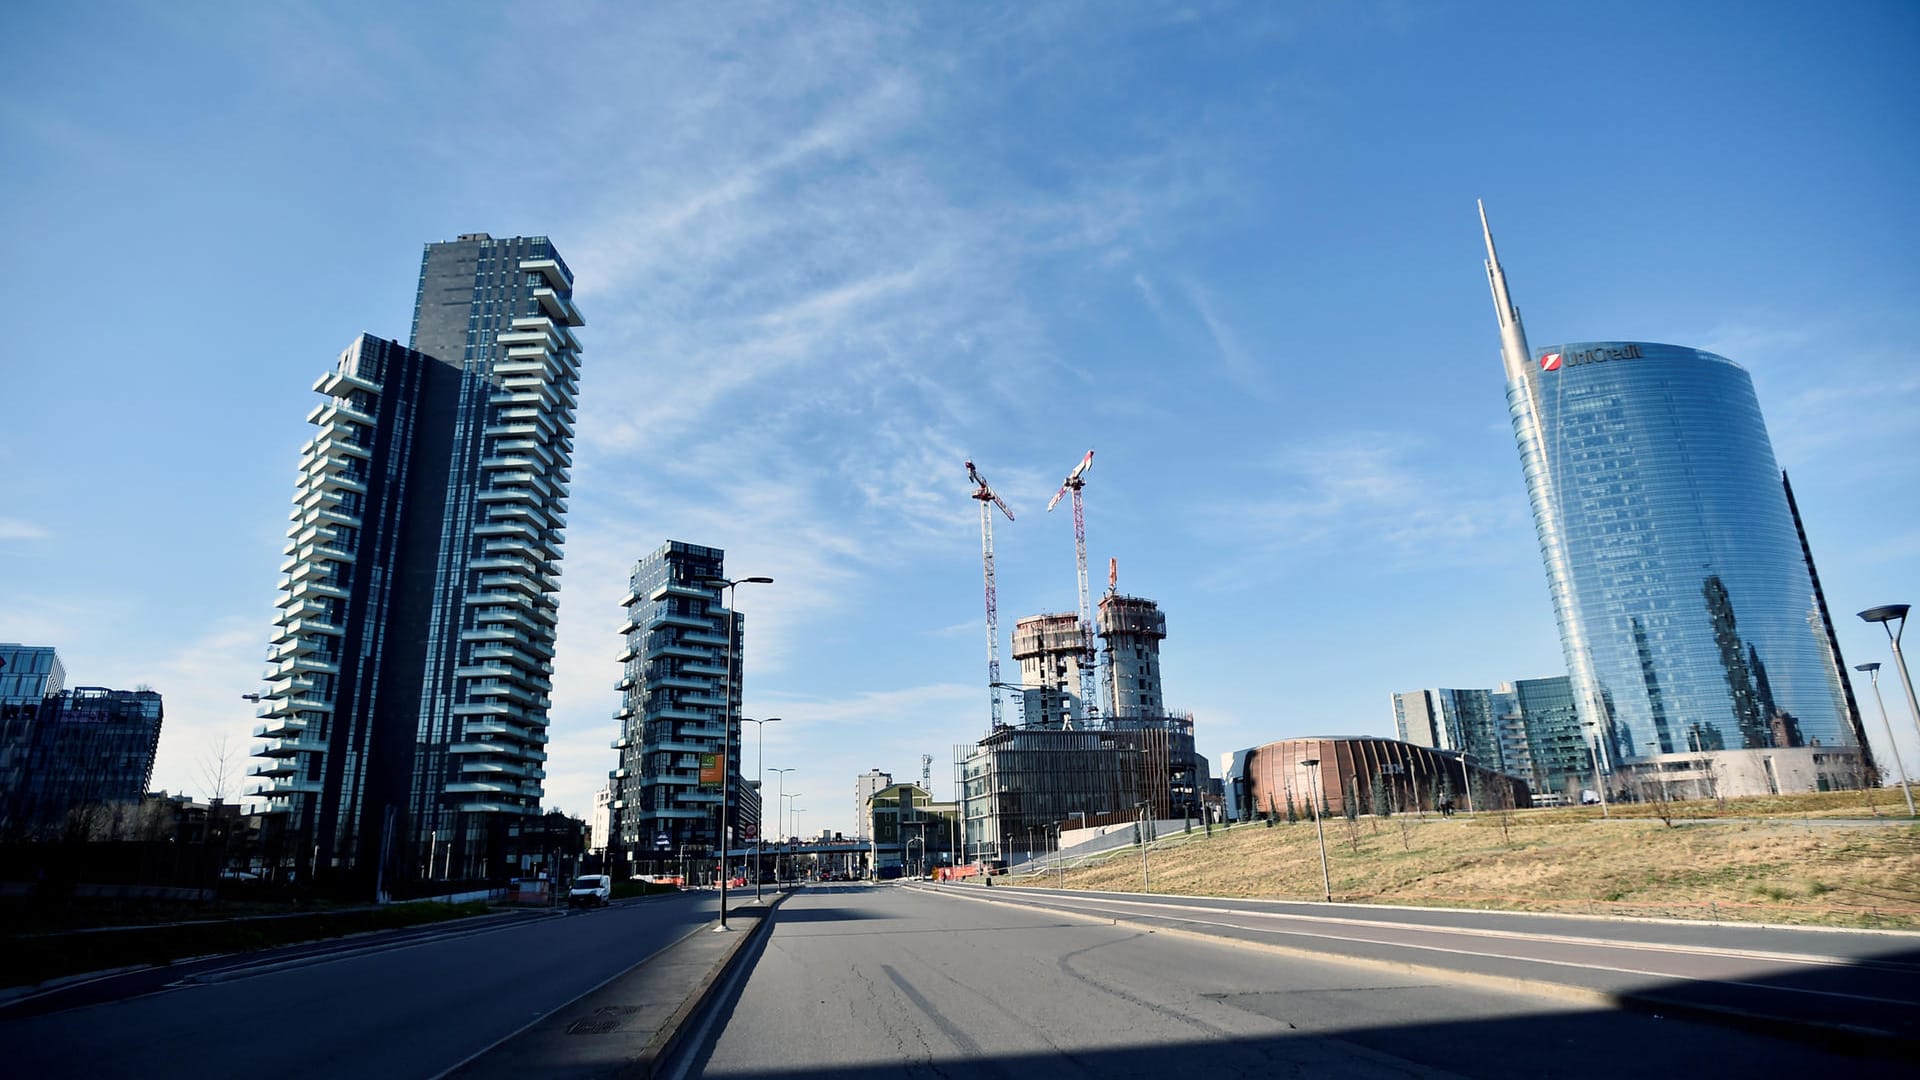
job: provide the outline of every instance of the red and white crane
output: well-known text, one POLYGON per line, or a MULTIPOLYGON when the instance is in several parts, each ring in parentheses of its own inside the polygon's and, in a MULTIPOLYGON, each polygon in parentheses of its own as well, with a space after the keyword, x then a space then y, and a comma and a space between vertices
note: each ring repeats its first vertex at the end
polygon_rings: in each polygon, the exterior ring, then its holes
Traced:
POLYGON ((996 507, 1012 522, 1014 516, 1003 500, 993 491, 971 461, 966 461, 969 480, 977 486, 971 497, 980 502, 987 643, 992 729, 997 730, 1003 726, 1000 675, 998 654, 997 591, 995 579, 991 508, 996 507))
POLYGON ((1083 501, 1084 475, 1092 464, 1094 452, 1091 448, 1065 479, 1061 488, 1050 501, 1047 508, 1050 513, 1071 490, 1075 533, 1079 603, 1079 623, 1082 640, 1082 653, 1079 666, 1083 715, 1091 720, 1099 710, 1095 702, 1095 664, 1094 631, 1090 606, 1083 501))

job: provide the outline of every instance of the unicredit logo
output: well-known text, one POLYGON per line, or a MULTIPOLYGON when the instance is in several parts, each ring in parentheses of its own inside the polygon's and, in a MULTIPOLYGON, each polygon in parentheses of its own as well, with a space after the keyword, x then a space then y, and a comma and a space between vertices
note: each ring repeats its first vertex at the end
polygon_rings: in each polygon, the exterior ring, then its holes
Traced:
POLYGON ((1606 361, 1642 358, 1643 353, 1637 344, 1627 344, 1618 348, 1597 348, 1566 353, 1558 352, 1545 353, 1540 356, 1539 363, 1542 370, 1548 372, 1560 371, 1563 366, 1573 366, 1606 361))

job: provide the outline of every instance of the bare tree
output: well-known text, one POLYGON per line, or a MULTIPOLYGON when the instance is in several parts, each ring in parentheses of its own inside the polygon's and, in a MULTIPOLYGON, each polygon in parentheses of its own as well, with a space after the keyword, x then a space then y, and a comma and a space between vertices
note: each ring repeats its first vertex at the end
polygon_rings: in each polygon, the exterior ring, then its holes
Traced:
POLYGON ((231 787, 239 760, 238 754, 231 748, 229 735, 223 734, 210 741, 200 761, 200 780, 211 802, 224 802, 231 787))
POLYGON ((1665 783, 1657 775, 1649 779, 1642 779, 1641 786, 1643 799, 1653 804, 1656 815, 1669 829, 1674 827, 1674 814, 1671 796, 1665 783))

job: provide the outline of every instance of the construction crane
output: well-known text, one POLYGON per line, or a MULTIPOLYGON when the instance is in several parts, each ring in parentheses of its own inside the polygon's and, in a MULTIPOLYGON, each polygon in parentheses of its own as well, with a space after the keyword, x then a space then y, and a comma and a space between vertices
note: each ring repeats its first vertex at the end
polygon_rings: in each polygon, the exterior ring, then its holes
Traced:
POLYGON ((988 664, 992 730, 996 731, 1003 727, 1000 672, 998 654, 997 591, 995 576, 991 509, 996 506, 1011 523, 1015 516, 969 460, 966 464, 967 475, 976 488, 971 497, 980 503, 988 664))
POLYGON ((1047 509, 1050 513, 1071 490, 1075 533, 1079 606, 1079 623, 1082 641, 1082 653, 1079 665, 1083 713, 1090 718, 1099 709, 1094 703, 1095 681, 1095 648, 1088 580, 1083 501, 1084 475, 1092 464, 1094 452, 1091 448, 1065 479, 1062 487, 1049 502, 1047 509))

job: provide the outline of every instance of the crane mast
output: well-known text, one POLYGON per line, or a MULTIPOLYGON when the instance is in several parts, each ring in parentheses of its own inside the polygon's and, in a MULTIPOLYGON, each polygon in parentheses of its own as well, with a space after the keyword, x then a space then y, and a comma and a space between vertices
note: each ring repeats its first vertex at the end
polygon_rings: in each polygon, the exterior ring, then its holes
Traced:
POLYGON ((1079 606, 1079 623, 1082 645, 1079 668, 1083 714, 1091 719, 1099 710, 1094 700, 1095 688, 1095 654, 1087 565, 1083 501, 1084 475, 1092 463, 1094 451, 1090 449, 1068 476, 1060 489, 1048 504, 1048 512, 1052 511, 1066 494, 1071 491, 1075 533, 1079 606))
POLYGON ((1003 728, 1000 672, 998 655, 997 590, 995 578, 991 509, 997 507, 1011 522, 1015 517, 1002 499, 993 491, 971 461, 966 461, 969 480, 977 486, 971 496, 980 503, 988 666, 992 730, 1003 728))

